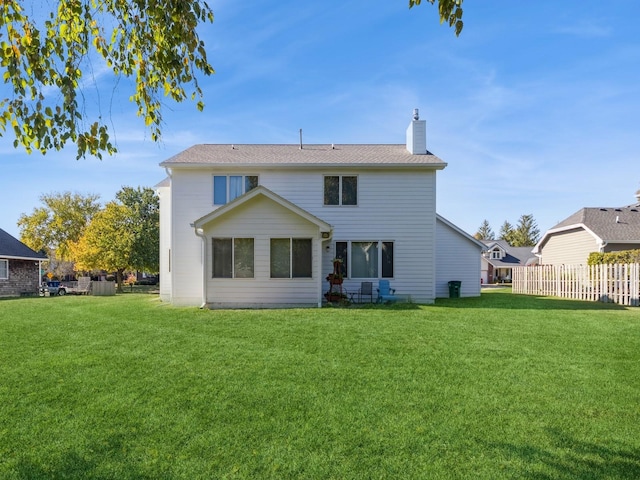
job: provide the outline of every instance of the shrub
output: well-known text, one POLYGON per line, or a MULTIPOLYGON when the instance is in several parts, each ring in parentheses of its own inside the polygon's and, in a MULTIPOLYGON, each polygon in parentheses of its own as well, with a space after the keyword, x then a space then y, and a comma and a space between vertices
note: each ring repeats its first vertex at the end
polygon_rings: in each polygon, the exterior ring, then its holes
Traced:
POLYGON ((593 252, 589 254, 588 261, 588 265, 611 264, 619 264, 640 263, 640 249, 634 249, 632 250, 627 250, 607 253, 593 252))

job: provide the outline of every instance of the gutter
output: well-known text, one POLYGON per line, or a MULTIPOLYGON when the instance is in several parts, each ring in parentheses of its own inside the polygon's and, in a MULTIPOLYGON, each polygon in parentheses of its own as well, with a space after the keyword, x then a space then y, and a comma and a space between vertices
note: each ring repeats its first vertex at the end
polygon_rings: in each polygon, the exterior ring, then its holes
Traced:
POLYGON ((201 257, 202 269, 202 290, 201 294, 202 298, 202 302, 199 308, 204 309, 207 303, 206 300, 206 271, 205 264, 206 258, 205 254, 206 250, 206 238, 202 229, 200 228, 196 228, 194 223, 190 225, 194 228, 195 234, 202 239, 201 257))

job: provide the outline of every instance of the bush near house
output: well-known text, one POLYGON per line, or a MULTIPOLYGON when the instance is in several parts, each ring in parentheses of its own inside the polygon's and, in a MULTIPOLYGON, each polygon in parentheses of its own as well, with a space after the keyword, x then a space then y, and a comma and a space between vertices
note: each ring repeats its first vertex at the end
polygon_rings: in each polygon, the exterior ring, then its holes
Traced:
POLYGON ((634 250, 629 250, 605 253, 595 252, 590 253, 587 261, 588 265, 611 264, 623 264, 640 263, 640 249, 632 249, 634 250))

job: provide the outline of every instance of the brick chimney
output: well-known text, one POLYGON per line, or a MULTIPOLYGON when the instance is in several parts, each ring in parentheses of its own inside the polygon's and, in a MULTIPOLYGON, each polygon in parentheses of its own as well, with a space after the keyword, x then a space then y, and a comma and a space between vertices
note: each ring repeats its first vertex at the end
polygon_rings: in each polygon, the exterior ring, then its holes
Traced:
POLYGON ((426 121, 422 120, 419 120, 419 113, 417 107, 413 112, 413 119, 406 132, 406 148, 411 154, 424 155, 427 153, 426 142, 426 121))

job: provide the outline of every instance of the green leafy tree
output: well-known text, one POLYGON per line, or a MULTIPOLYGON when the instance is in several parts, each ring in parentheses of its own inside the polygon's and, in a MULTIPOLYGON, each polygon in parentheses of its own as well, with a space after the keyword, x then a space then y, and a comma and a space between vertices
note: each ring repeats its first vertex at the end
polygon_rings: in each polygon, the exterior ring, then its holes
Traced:
POLYGON ((484 219, 478 230, 474 235, 475 238, 479 240, 495 240, 495 235, 489 224, 488 220, 484 219))
POLYGON ((159 271, 159 198, 152 188, 141 188, 123 187, 116 195, 117 200, 128 207, 131 213, 131 226, 134 237, 130 261, 130 267, 136 270, 154 273, 159 271))
POLYGON ((499 237, 507 242, 508 244, 513 246, 513 243, 515 239, 515 231, 512 225, 507 221, 505 221, 502 226, 500 230, 499 237))
POLYGON ((84 232, 83 236, 71 247, 76 261, 76 269, 86 271, 98 269, 116 273, 117 289, 121 294, 125 270, 131 269, 131 259, 135 241, 134 226, 132 221, 133 213, 128 206, 114 202, 109 202, 104 209, 96 214, 84 232))
POLYGON ((530 246, 535 246, 539 239, 540 233, 536 223, 532 214, 521 215, 518 224, 513 234, 512 241, 508 242, 513 246, 519 247, 530 246))
POLYGON ((91 194, 85 195, 69 192, 44 194, 39 198, 43 205, 35 208, 30 215, 22 214, 18 221, 21 241, 34 250, 44 252, 51 258, 53 265, 52 271, 61 262, 74 261, 70 249, 70 245, 78 240, 83 234, 85 229, 95 214, 100 210, 99 195, 91 194))
MULTIPOLYGON (((463 24, 462 17, 463 13, 462 6, 463 0, 437 0, 438 2, 439 14, 441 23, 447 22, 450 27, 454 27, 455 29, 456 36, 459 36, 463 28, 463 24)), ((421 4, 421 0, 409 0, 409 8, 416 6, 421 4)), ((425 0, 433 5, 436 0, 425 0)))
MULTIPOLYGON (((93 82, 92 72, 106 66, 116 76, 132 79, 134 87, 129 98, 137 105, 137 112, 151 132, 151 138, 156 142, 161 136, 163 97, 169 97, 175 101, 194 100, 199 111, 204 108, 203 93, 198 81, 199 74, 210 75, 215 71, 208 61, 204 43, 196 32, 199 25, 213 22, 213 12, 206 1, 186 0, 62 0, 55 2, 37 2, 38 8, 32 8, 32 0, 0 1, 0 69, 5 83, 10 85, 12 95, 0 99, 0 136, 8 130, 14 135, 14 147, 22 145, 27 152, 61 150, 69 141, 76 145, 78 159, 90 154, 102 158, 103 151, 112 155, 116 150, 105 120, 100 113, 94 118, 87 114, 82 85, 93 82)), ((456 36, 462 31, 462 0, 438 0, 440 23, 446 22, 455 29, 456 36)), ((421 0, 408 0, 410 8, 421 4, 421 0)), ((436 0, 424 0, 434 5, 436 0)))
POLYGON ((186 99, 197 100, 197 109, 203 110, 202 93, 195 74, 211 74, 215 72, 208 62, 204 45, 197 33, 198 24, 213 22, 213 13, 205 1, 167 0, 60 0, 56 2, 38 2, 38 8, 23 8, 33 2, 23 0, 0 2, 0 65, 5 83, 11 85, 12 95, 0 100, 0 134, 10 129, 15 137, 14 146, 22 145, 27 152, 60 149, 68 142, 76 143, 78 159, 90 153, 101 158, 101 152, 115 153, 106 123, 99 115, 97 119, 85 118, 82 85, 85 75, 100 67, 93 62, 101 62, 116 75, 134 79, 135 88, 130 95, 154 140, 160 139, 162 122, 161 103, 163 96, 180 102, 186 99))

